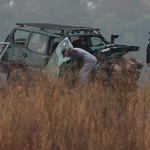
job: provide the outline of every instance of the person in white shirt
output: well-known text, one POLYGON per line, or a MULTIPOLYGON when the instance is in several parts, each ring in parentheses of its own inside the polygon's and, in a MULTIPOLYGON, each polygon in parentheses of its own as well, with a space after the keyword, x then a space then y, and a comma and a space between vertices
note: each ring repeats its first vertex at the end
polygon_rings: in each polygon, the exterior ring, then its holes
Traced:
POLYGON ((65 49, 62 51, 62 55, 65 57, 71 57, 69 58, 73 59, 74 63, 74 66, 79 67, 81 67, 79 74, 80 81, 83 86, 86 87, 88 82, 88 77, 90 73, 97 63, 97 60, 95 56, 94 56, 90 53, 83 49, 79 48, 68 48, 70 49, 65 49))

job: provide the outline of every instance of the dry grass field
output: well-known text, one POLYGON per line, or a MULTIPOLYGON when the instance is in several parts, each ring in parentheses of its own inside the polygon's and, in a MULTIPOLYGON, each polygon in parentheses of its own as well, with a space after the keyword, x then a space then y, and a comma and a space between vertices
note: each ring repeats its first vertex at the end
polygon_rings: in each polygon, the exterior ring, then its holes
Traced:
POLYGON ((16 85, 10 85, 0 90, 0 150, 149 150, 150 148, 150 108, 150 91, 149 87, 140 89, 136 88, 132 89, 132 85, 129 80, 121 81, 119 79, 115 81, 111 87, 102 86, 100 80, 90 83, 88 88, 84 90, 78 85, 73 87, 68 84, 69 82, 66 84, 64 79, 59 79, 55 81, 48 81, 42 77, 36 77, 29 85, 26 89, 24 84, 23 88, 16 85))

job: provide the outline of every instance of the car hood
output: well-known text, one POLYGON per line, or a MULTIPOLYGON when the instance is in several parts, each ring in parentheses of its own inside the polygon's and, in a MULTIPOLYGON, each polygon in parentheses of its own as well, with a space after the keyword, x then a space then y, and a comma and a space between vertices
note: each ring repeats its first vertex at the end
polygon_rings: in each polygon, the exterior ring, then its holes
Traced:
POLYGON ((129 45, 123 45, 112 44, 104 46, 91 47, 91 48, 93 52, 93 53, 97 53, 97 56, 100 57, 104 57, 109 59, 113 58, 117 56, 122 56, 128 53, 128 52, 139 51, 140 47, 139 49, 139 46, 129 45))

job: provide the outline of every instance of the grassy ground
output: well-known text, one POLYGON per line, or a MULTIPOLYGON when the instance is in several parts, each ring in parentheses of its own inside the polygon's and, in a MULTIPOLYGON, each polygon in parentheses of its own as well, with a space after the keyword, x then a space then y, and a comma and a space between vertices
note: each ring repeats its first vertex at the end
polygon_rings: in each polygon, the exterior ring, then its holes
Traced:
POLYGON ((38 77, 28 84, 31 85, 26 89, 15 85, 6 87, 0 91, 0 149, 3 150, 150 150, 150 145, 149 141, 150 137, 149 129, 150 131, 150 100, 150 88, 140 89, 137 88, 133 90, 132 85, 129 80, 121 81, 119 79, 114 82, 111 87, 102 86, 99 80, 93 81, 85 91, 78 85, 73 87, 65 83, 64 79, 59 79, 55 81, 48 81, 44 78, 38 77))

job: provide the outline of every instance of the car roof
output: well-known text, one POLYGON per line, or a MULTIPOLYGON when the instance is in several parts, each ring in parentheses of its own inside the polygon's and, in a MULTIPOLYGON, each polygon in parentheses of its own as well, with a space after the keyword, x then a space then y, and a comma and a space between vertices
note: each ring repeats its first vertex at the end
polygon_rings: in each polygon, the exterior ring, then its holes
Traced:
POLYGON ((24 26, 30 27, 34 27, 39 28, 45 30, 45 29, 49 31, 49 28, 51 31, 51 29, 56 31, 56 30, 58 31, 59 30, 61 34, 65 34, 64 33, 68 34, 72 32, 73 34, 74 32, 79 33, 81 32, 88 33, 86 32, 91 33, 98 32, 101 30, 98 28, 88 27, 80 26, 64 25, 57 24, 45 23, 16 23, 17 26, 26 27, 24 26))

